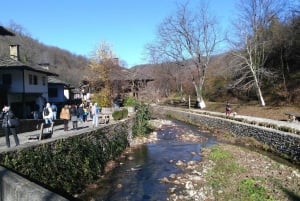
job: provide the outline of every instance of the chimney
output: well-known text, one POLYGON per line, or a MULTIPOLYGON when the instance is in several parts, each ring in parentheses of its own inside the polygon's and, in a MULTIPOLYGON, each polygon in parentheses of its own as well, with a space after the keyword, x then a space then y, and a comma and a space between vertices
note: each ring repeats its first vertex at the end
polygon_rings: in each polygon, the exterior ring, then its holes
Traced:
POLYGON ((119 66, 119 58, 113 58, 113 64, 119 66))
POLYGON ((42 68, 46 70, 49 70, 50 65, 51 64, 46 62, 44 63, 39 63, 38 65, 42 68))
POLYGON ((10 45, 10 58, 15 60, 18 61, 19 59, 19 45, 10 45))

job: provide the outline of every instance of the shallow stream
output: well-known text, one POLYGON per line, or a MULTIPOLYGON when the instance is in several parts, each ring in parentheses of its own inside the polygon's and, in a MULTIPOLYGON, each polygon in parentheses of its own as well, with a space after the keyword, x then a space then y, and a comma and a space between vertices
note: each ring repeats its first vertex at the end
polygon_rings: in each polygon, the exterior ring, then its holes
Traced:
POLYGON ((131 152, 122 160, 118 161, 121 165, 106 174, 100 180, 96 182, 98 188, 88 188, 80 195, 79 199, 86 201, 94 200, 95 201, 138 201, 149 200, 153 201, 164 200, 168 197, 167 191, 170 186, 160 181, 163 178, 175 173, 180 173, 181 171, 176 165, 176 161, 184 161, 201 160, 200 152, 202 147, 210 146, 216 143, 216 138, 207 132, 201 131, 198 127, 189 125, 178 121, 173 121, 172 125, 165 125, 156 131, 158 140, 152 143, 147 144, 135 149, 131 152), (193 142, 192 138, 197 137, 198 142, 193 142))

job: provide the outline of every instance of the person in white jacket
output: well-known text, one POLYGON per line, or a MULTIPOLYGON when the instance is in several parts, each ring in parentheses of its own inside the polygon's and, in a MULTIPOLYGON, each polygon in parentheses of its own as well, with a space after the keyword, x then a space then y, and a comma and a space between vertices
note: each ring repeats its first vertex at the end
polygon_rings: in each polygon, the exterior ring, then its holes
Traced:
POLYGON ((99 113, 100 113, 99 108, 96 102, 95 101, 94 106, 93 104, 91 111, 93 120, 92 118, 92 124, 93 128, 96 127, 98 127, 98 123, 99 113))
MULTIPOLYGON (((46 106, 43 110, 43 119, 45 120, 45 124, 52 123, 53 119, 53 114, 50 103, 46 103, 46 106)), ((46 131, 51 132, 49 128, 48 129, 48 130, 46 131)))

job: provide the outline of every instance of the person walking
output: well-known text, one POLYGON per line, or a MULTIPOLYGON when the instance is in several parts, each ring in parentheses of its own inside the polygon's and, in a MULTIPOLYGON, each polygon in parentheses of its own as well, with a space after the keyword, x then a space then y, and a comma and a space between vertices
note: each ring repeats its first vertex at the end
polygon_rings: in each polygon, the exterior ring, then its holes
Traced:
POLYGON ((53 103, 52 103, 51 107, 53 115, 53 120, 56 120, 57 118, 57 109, 58 109, 56 105, 53 103))
POLYGON ((12 134, 14 138, 15 142, 15 145, 18 146, 20 144, 19 139, 17 135, 17 128, 14 126, 10 126, 8 121, 16 117, 15 116, 13 112, 11 111, 10 106, 4 106, 0 115, 0 118, 3 119, 2 126, 2 127, 4 130, 6 141, 6 145, 9 149, 10 147, 10 140, 9 135, 12 134))
POLYGON ((68 105, 64 105, 64 106, 61 111, 60 114, 60 119, 62 119, 64 124, 64 131, 68 131, 68 126, 70 118, 70 110, 68 105))
POLYGON ((79 105, 78 110, 78 115, 79 123, 83 123, 84 122, 83 117, 84 119, 83 115, 84 117, 84 112, 83 105, 84 107, 83 103, 79 105))
POLYGON ((87 122, 88 115, 89 113, 88 114, 88 109, 85 107, 83 107, 84 112, 83 117, 83 121, 86 122, 87 122))
POLYGON ((78 129, 78 113, 77 106, 74 104, 73 104, 70 109, 70 112, 72 124, 73 129, 78 129))
POLYGON ((91 109, 92 117, 92 124, 93 128, 96 127, 98 127, 98 123, 99 113, 100 113, 99 108, 96 102, 95 102, 91 109))
MULTIPOLYGON (((43 110, 43 118, 45 122, 45 124, 51 124, 53 121, 53 114, 50 103, 46 103, 46 105, 44 109, 43 110)), ((48 132, 52 132, 48 126, 47 131, 48 132)))
POLYGON ((226 116, 229 116, 231 112, 231 107, 229 103, 230 102, 227 102, 225 108, 225 112, 226 116))

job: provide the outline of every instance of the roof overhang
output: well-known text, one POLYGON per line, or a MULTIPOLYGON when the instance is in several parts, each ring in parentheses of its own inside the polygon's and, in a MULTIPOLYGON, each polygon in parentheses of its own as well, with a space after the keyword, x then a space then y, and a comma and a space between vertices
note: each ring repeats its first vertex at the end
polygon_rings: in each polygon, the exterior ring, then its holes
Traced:
POLYGON ((5 36, 14 36, 16 35, 12 32, 11 32, 2 26, 0 26, 0 35, 5 36))

